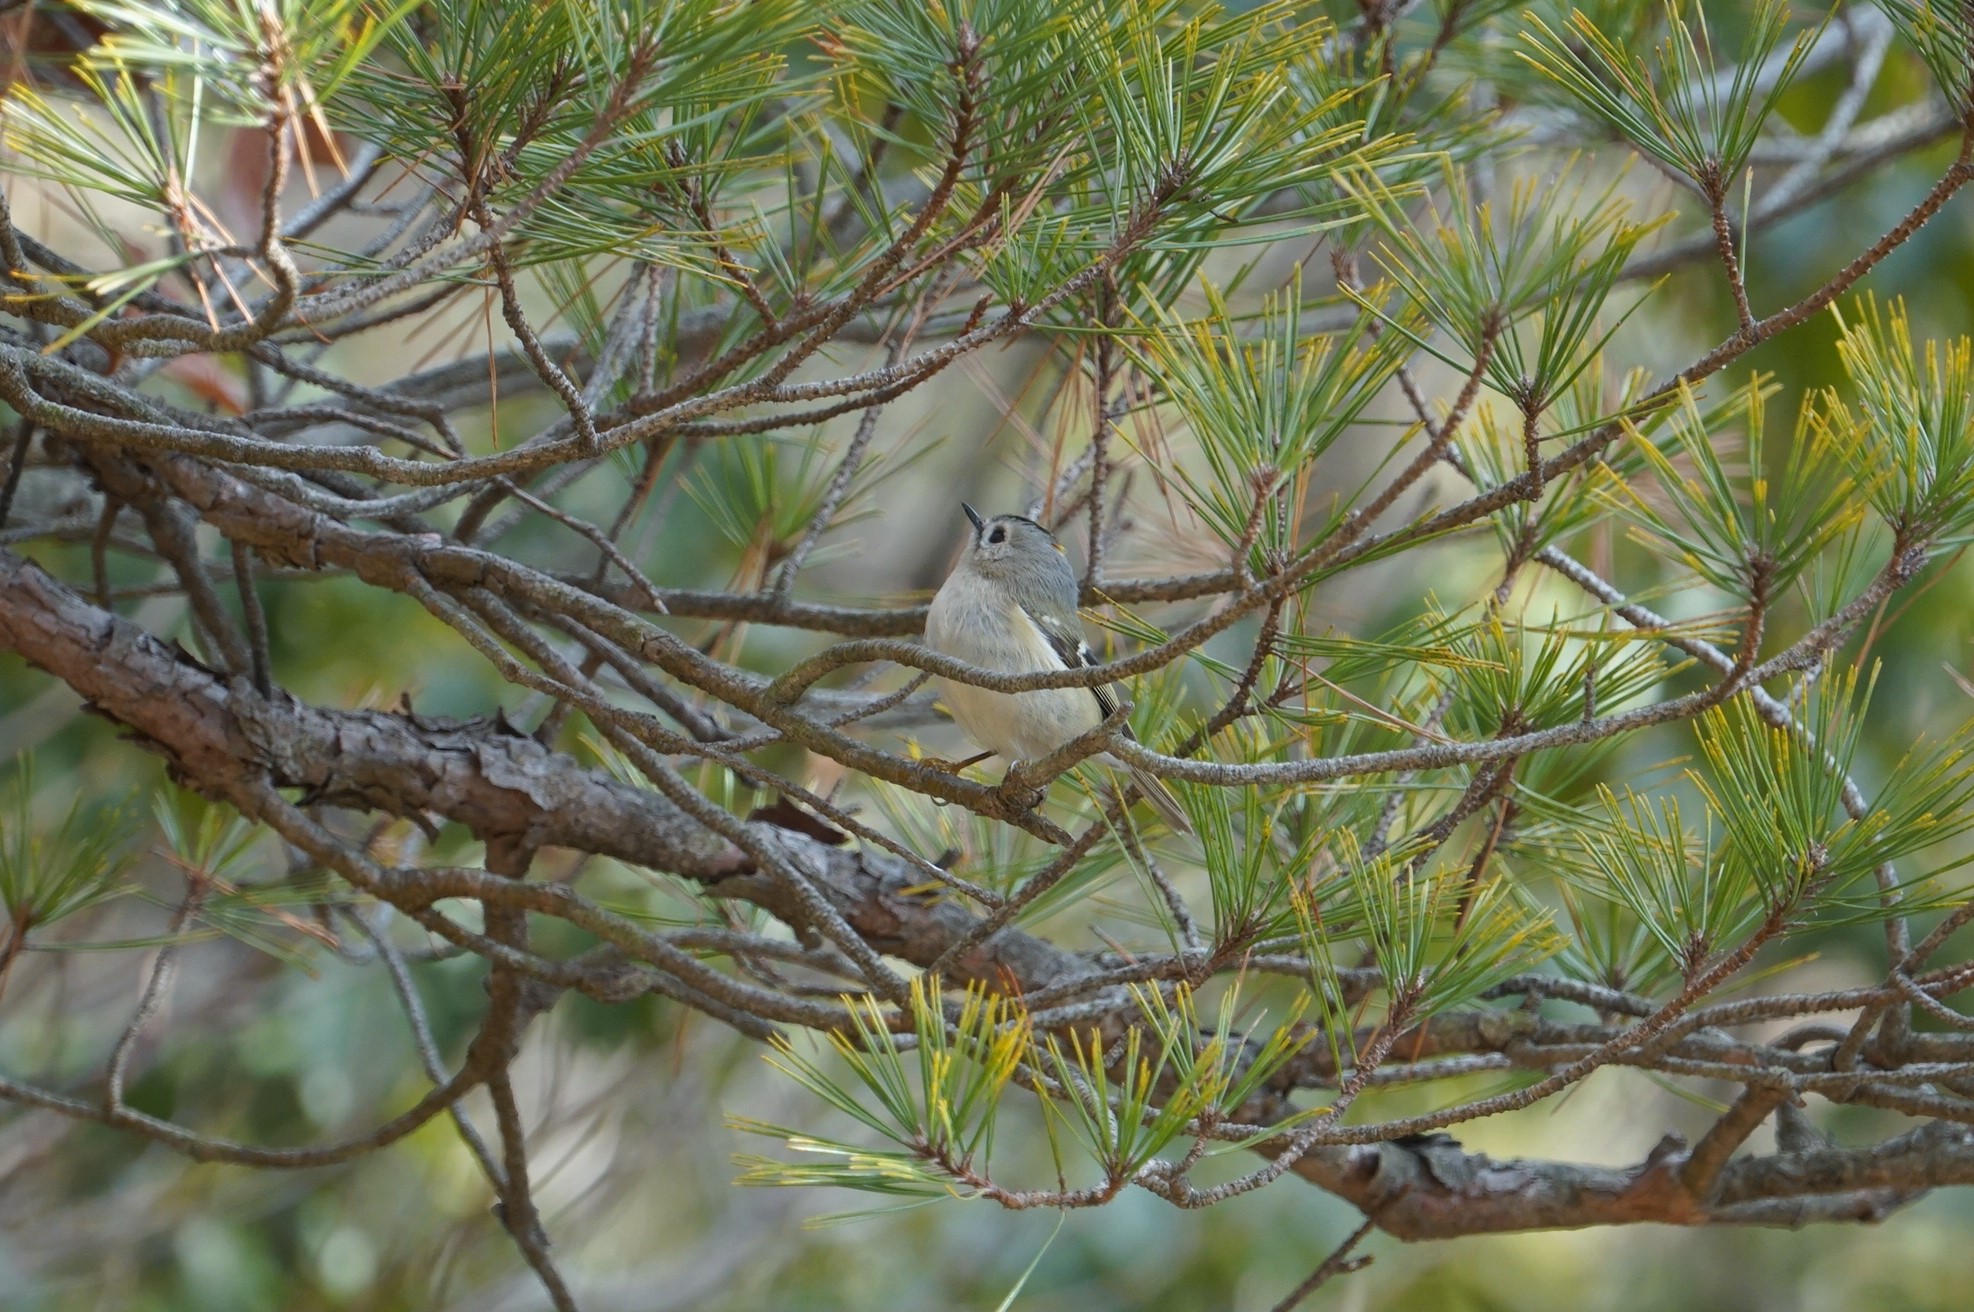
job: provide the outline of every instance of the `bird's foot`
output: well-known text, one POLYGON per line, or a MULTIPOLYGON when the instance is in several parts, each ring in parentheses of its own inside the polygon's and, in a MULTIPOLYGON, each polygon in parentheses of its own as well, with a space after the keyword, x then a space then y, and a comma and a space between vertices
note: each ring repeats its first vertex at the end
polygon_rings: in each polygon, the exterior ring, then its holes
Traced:
POLYGON ((1009 765, 1002 782, 996 790, 997 795, 1014 811, 1020 813, 1032 812, 1042 804, 1046 794, 1046 785, 1039 786, 1029 781, 1025 762, 1013 761, 1009 765))

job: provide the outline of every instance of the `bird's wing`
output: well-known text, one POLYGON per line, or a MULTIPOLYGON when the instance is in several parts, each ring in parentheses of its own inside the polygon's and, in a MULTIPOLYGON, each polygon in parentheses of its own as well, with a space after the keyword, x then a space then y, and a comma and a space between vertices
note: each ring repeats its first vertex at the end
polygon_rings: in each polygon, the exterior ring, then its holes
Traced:
MULTIPOLYGON (((1083 637, 1080 621, 1073 617, 1067 622, 1044 615, 1024 606, 1020 609, 1042 634, 1053 652, 1066 668, 1075 669, 1098 663, 1083 637)), ((1104 717, 1108 718, 1117 708, 1115 697, 1107 686, 1100 685, 1091 689, 1104 717)))

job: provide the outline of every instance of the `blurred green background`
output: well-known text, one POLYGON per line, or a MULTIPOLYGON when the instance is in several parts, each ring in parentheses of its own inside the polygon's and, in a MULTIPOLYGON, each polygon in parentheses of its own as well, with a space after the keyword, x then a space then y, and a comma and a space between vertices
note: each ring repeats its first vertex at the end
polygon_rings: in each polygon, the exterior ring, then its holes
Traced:
MULTIPOLYGON (((841 1134, 844 1124, 763 1064, 761 1049, 653 1000, 613 1009, 569 997, 531 1031, 515 1085, 533 1126, 538 1195, 561 1262, 590 1310, 994 1308, 1036 1263, 1015 1305, 1033 1312, 1270 1307, 1358 1223, 1354 1210, 1292 1179, 1203 1213, 1183 1213, 1140 1193, 1064 1219, 958 1200, 815 1226, 867 1198, 733 1187, 735 1154, 778 1150, 725 1125, 726 1114, 841 1134)), ((489 1190, 443 1120, 389 1151, 337 1168, 285 1173, 199 1164, 102 1128, 11 1108, 0 1110, 0 1309, 171 1310, 541 1308, 545 1299, 488 1213, 489 1190)), ((1879 1227, 1697 1233, 1662 1227, 1523 1235, 1413 1246, 1373 1236, 1374 1266, 1323 1289, 1311 1306, 1409 1311, 1964 1309, 1974 1192, 1928 1197, 1879 1227)), ((289 936, 286 957, 216 934, 186 948, 176 992, 141 1053, 130 1096, 137 1108, 252 1141, 301 1144, 339 1136, 407 1103, 424 1089, 386 979, 289 936)), ((888 486, 802 585, 812 596, 901 597, 937 584, 957 539, 956 501, 1019 510, 1035 493, 1039 451, 1008 416, 1035 418, 1039 350, 1021 346, 945 375, 886 414, 880 444, 931 451, 888 486)), ((335 705, 413 703, 429 715, 480 715, 525 702, 416 605, 344 580, 268 589, 276 673, 298 696, 335 705)), ((88 1078, 127 1017, 144 951, 31 952, 0 995, 0 1071, 58 1088, 88 1078)), ((1867 748, 1880 769, 1920 736, 1964 719, 1974 639, 1974 566, 1956 559, 1895 600, 1871 642, 1883 667, 1867 748)), ((163 772, 51 679, 0 656, 0 753, 33 752, 44 814, 77 796, 143 823, 163 772)), ((1950 142, 1909 156, 1749 240, 1749 285, 1758 313, 1802 296, 1898 220, 1953 158, 1950 142)), ((1535 1112, 1462 1127, 1461 1140, 1483 1150, 1617 1164, 1637 1161, 1668 1126, 1696 1135, 1709 1113, 1632 1072, 1609 1069, 1535 1112)), ((1974 197, 1964 196, 1869 277, 1867 289, 1908 301, 1917 336, 1960 335, 1974 319, 1974 197)), ((1452 543, 1343 580, 1324 596, 1340 629, 1379 633, 1422 607, 1429 590, 1457 605, 1491 584, 1492 557, 1452 543)), ((1612 361, 1661 373, 1698 355, 1732 328, 1735 312, 1713 264, 1684 265, 1616 339, 1612 361)), ((724 494, 716 464, 673 473, 702 494, 676 496, 642 555, 667 584, 721 587, 744 562, 701 504, 724 494)), ((1725 381, 1771 372, 1784 389, 1773 415, 1839 376, 1827 314, 1752 353, 1725 381)), ((469 959, 418 968, 442 1051, 456 1054, 482 1005, 481 967, 469 959)), ((63 937, 100 943, 158 934, 170 907, 128 898, 97 910, 63 937)), ((365 338, 340 363, 360 376, 389 377, 410 351, 447 350, 437 333, 409 344, 365 338)), ((1844 81, 1836 68, 1803 80, 1783 114, 1811 131, 1844 81)), ((1701 216, 1649 176, 1633 177, 1640 209, 1679 208, 1666 243, 1700 231, 1701 216)), ((1657 585, 1650 559, 1611 536, 1614 577, 1634 593, 1657 585)), ((751 633, 748 664, 778 669, 813 640, 751 633)), ((1893 61, 1864 112, 1913 99, 1915 68, 1893 61)), ((1863 931, 1817 943, 1835 979, 1870 946, 1863 931)), ((529 528, 515 543, 533 558, 583 554, 549 528, 529 528)), ((1047 1175, 1047 1158, 1010 1123, 1001 1133, 1010 1160, 1047 1175)), ((1172 563, 1150 526, 1122 543, 1122 560, 1172 563)), ((88 578, 86 547, 36 549, 64 578, 88 578)), ((550 414, 538 400, 503 406, 500 428, 522 434, 550 414)), ((659 907, 680 893, 628 871, 603 875, 659 907)), ((124 613, 171 633, 175 601, 133 601, 124 613)), ((155 853, 143 857, 139 877, 168 900, 174 876, 155 853)), ((29 195, 14 201, 22 226, 45 231, 52 213, 29 195)), ((1833 1123, 1839 1136, 1884 1133, 1888 1120, 1833 1123)), ((1619 754, 1606 769, 1628 777, 1660 762, 1619 754)), ((154 581, 148 566, 118 562, 119 586, 154 581)), ((1433 1090, 1447 1101, 1485 1086, 1433 1090)))

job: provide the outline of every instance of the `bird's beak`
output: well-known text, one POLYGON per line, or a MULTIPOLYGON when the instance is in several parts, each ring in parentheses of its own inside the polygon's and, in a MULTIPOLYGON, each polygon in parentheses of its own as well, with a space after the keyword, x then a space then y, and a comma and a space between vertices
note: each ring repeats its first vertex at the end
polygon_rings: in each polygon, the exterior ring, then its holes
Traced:
POLYGON ((981 515, 972 507, 968 504, 962 503, 963 510, 975 529, 976 533, 984 529, 985 522, 981 515))

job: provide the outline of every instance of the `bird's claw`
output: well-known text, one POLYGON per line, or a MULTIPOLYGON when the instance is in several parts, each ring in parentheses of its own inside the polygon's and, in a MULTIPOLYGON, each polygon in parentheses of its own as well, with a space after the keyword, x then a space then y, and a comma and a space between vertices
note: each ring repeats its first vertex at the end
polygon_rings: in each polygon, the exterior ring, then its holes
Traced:
POLYGON ((1023 762, 1017 761, 1011 763, 996 793, 1016 812, 1025 814, 1036 810, 1042 803, 1046 794, 1045 787, 1039 787, 1029 782, 1023 762))

